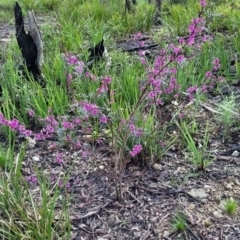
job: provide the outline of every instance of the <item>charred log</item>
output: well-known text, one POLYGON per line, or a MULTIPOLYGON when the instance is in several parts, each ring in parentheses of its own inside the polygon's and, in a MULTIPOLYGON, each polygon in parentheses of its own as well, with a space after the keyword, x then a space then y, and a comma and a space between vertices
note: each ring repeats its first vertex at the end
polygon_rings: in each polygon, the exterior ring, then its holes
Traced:
POLYGON ((125 0, 125 13, 126 11, 130 12, 131 8, 131 4, 130 0, 125 0))
POLYGON ((160 17, 161 17, 162 4, 162 0, 156 0, 156 12, 154 17, 154 21, 156 25, 161 25, 161 21, 160 17))
POLYGON ((129 13, 131 10, 131 1, 133 5, 137 5, 137 0, 125 0, 125 14, 127 10, 129 13))
POLYGON ((130 52, 135 52, 141 50, 145 50, 157 47, 159 45, 157 44, 153 43, 155 44, 144 45, 144 46, 133 47, 125 49, 123 49, 123 51, 130 52))
MULTIPOLYGON (((18 3, 17 1, 14 6, 15 21, 16 33, 16 38, 24 60, 24 64, 25 64, 28 71, 33 76, 35 80, 41 80, 41 72, 42 58, 43 46, 39 31, 36 22, 33 11, 28 11, 29 25, 29 29, 28 33, 25 32, 24 25, 24 21, 21 8, 18 3)), ((25 72, 24 76, 28 76, 30 75, 25 72)))
POLYGON ((103 58, 104 53, 105 49, 104 44, 104 40, 102 39, 97 45, 93 47, 88 49, 89 52, 89 56, 87 61, 87 65, 89 69, 91 69, 93 65, 93 63, 98 61, 102 58, 103 58))

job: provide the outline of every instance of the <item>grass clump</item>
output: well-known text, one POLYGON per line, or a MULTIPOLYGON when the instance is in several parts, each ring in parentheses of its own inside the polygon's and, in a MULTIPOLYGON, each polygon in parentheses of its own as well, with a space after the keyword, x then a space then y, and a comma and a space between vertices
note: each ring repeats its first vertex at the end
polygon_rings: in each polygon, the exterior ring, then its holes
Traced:
POLYGON ((230 97, 226 97, 222 102, 222 103, 218 105, 218 110, 219 114, 216 117, 216 118, 218 122, 222 127, 223 131, 222 136, 223 134, 223 139, 227 139, 226 138, 231 132, 231 127, 232 127, 237 124, 238 118, 238 114, 236 110, 237 108, 235 97, 232 94, 230 97))
MULTIPOLYGON (((30 175, 26 178, 22 176, 21 168, 25 154, 25 148, 23 145, 15 158, 14 163, 5 171, 1 169, 0 174, 1 178, 0 183, 0 202, 1 208, 0 233, 1 239, 45 239, 69 239, 70 229, 70 225, 68 217, 67 209, 62 202, 62 211, 58 213, 58 218, 56 218, 56 212, 55 207, 60 194, 60 190, 56 184, 54 188, 50 187, 50 183, 46 176, 36 171, 36 174, 30 175), (35 192, 31 190, 35 188, 35 192)), ((14 161, 9 158, 8 161, 14 161)))
MULTIPOLYGON (((180 126, 176 121, 176 123, 181 131, 183 138, 186 142, 187 149, 190 151, 190 156, 186 157, 196 166, 198 170, 203 170, 210 164, 208 151, 207 148, 208 148, 209 136, 208 123, 206 126, 205 133, 201 144, 198 148, 196 142, 189 131, 190 127, 187 126, 185 122, 183 122, 180 126)), ((196 131, 193 132, 196 133, 196 131)))
POLYGON ((238 206, 238 202, 235 200, 231 198, 231 199, 226 200, 225 204, 224 205, 224 210, 228 215, 232 216, 237 213, 238 206))
POLYGON ((186 219, 183 214, 179 213, 174 217, 172 224, 172 227, 173 231, 182 232, 184 232, 185 231, 187 226, 185 225, 187 224, 186 219))

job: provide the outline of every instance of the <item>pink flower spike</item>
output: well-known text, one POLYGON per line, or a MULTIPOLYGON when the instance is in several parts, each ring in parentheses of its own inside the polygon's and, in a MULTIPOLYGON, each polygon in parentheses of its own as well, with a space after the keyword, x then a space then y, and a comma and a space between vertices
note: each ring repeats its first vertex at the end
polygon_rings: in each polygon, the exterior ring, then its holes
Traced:
POLYGON ((103 79, 103 83, 108 85, 109 84, 110 84, 112 80, 110 76, 105 76, 103 79))
POLYGON ((205 75, 206 78, 209 79, 212 77, 212 72, 211 71, 207 71, 205 75))
POLYGON ((88 114, 92 116, 97 116, 99 112, 99 109, 97 105, 85 102, 81 102, 80 104, 81 104, 83 110, 88 114))
POLYGON ((56 161, 58 164, 62 164, 63 162, 63 154, 61 153, 57 153, 56 161))
POLYGON ((207 5, 205 0, 200 0, 200 4, 203 8, 204 7, 207 5))
POLYGON ((100 116, 100 122, 103 123, 107 123, 108 120, 106 116, 105 115, 101 115, 103 116, 100 116))
POLYGON ((13 130, 18 130, 19 126, 19 121, 16 119, 12 119, 12 120, 8 122, 9 127, 13 130))
POLYGON ((185 43, 185 42, 184 38, 180 38, 179 41, 180 44, 184 45, 185 43))
POLYGON ((140 153, 141 152, 143 148, 142 149, 142 145, 138 144, 139 145, 135 145, 130 152, 130 155, 133 157, 140 153))
POLYGON ((34 110, 29 110, 28 113, 29 116, 33 117, 35 114, 34 110))
POLYGON ((187 45, 190 46, 192 46, 193 45, 195 41, 194 37, 189 37, 188 42, 187 40, 187 45))
POLYGON ((180 63, 184 62, 185 58, 184 55, 180 55, 176 57, 176 62, 180 63))
POLYGON ((71 122, 64 120, 62 123, 62 125, 65 130, 69 130, 73 129, 73 126, 71 122))
POLYGON ((32 185, 36 185, 38 182, 38 180, 36 176, 34 175, 30 175, 32 176, 29 176, 25 179, 32 185))
POLYGON ((141 39, 142 35, 142 33, 140 32, 136 33, 134 36, 134 40, 137 41, 141 39))
POLYGON ((217 58, 215 58, 213 62, 214 67, 212 68, 216 71, 219 70, 221 66, 220 64, 220 60, 217 58))

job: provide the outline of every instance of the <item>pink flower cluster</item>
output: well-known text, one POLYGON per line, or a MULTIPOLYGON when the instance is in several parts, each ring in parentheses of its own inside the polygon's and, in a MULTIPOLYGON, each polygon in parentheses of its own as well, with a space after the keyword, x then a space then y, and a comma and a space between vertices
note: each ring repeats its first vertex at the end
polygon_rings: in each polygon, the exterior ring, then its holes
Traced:
POLYGON ((79 103, 81 104, 80 105, 82 109, 87 116, 91 116, 96 117, 100 112, 100 111, 99 107, 95 104, 89 103, 83 101, 79 103))
POLYGON ((187 90, 188 96, 191 102, 193 99, 193 94, 197 92, 199 90, 203 93, 209 91, 207 90, 212 90, 216 85, 219 82, 223 80, 223 78, 222 77, 218 77, 215 75, 213 74, 215 73, 219 70, 221 66, 220 61, 218 58, 215 58, 213 61, 213 67, 211 71, 207 71, 205 75, 205 77, 207 81, 200 86, 201 87, 195 86, 189 87, 187 90))
MULTIPOLYGON (((140 48, 144 47, 145 43, 146 42, 142 40, 141 42, 141 40, 143 36, 141 32, 137 32, 139 33, 134 34, 133 39, 134 37, 134 40, 138 45, 140 48)), ((145 56, 146 52, 147 51, 141 50, 140 49, 139 54, 141 63, 144 65, 146 64, 146 60, 144 56, 145 56)))
POLYGON ((1 115, 0 113, 0 125, 4 125, 10 127, 14 132, 18 132, 23 135, 27 137, 31 135, 32 133, 32 131, 31 130, 27 130, 23 124, 22 124, 16 119, 15 118, 11 120, 7 120, 2 113, 1 115))
POLYGON ((128 120, 122 119, 120 123, 119 131, 125 131, 126 133, 130 133, 130 136, 134 138, 139 138, 141 137, 143 133, 143 129, 139 127, 138 127, 135 125, 133 120, 128 120))
POLYGON ((217 58, 216 57, 213 61, 213 70, 218 71, 220 69, 221 65, 220 64, 220 60, 217 58))
POLYGON ((109 88, 110 83, 111 85, 112 80, 110 76, 106 76, 102 79, 101 86, 97 89, 97 93, 102 94, 108 92, 109 88))
POLYGON ((128 126, 131 133, 133 137, 135 137, 140 138, 142 134, 143 130, 142 132, 142 128, 137 127, 132 123, 130 123, 129 126, 128 126))
POLYGON ((38 181, 37 177, 33 174, 27 177, 26 176, 26 180, 30 183, 28 184, 35 186, 38 182, 38 181))
POLYGON ((204 7, 208 4, 206 4, 206 0, 200 0, 200 4, 203 8, 204 7))
POLYGON ((68 65, 73 67, 74 71, 74 74, 78 75, 82 75, 85 65, 84 62, 78 59, 77 56, 74 55, 70 53, 67 53, 63 56, 65 60, 68 65))
POLYGON ((170 59, 173 61, 177 61, 175 62, 180 63, 184 62, 185 58, 185 57, 182 52, 183 52, 183 51, 182 47, 178 46, 173 45, 175 44, 170 44, 169 47, 172 51, 172 56, 171 54, 170 59))
POLYGON ((139 145, 135 145, 130 152, 130 154, 133 158, 134 157, 141 152, 143 148, 142 149, 142 145, 138 144, 139 145))
MULTIPOLYGON (((148 69, 148 82, 146 82, 144 88, 143 86, 140 88, 144 90, 149 84, 151 90, 148 93, 148 99, 152 101, 148 101, 150 102, 154 101, 155 104, 161 105, 163 104, 162 100, 171 94, 171 95, 175 96, 176 92, 178 91, 180 87, 178 83, 177 84, 176 75, 177 71, 176 68, 173 68, 167 67, 170 62, 178 61, 182 62, 182 55, 171 55, 169 56, 166 55, 162 56, 157 56, 155 60, 153 69, 148 69)), ((178 54, 180 53, 180 50, 172 46, 178 54)))
POLYGON ((56 130, 59 125, 59 123, 55 118, 53 115, 47 115, 49 116, 45 116, 47 117, 41 120, 41 121, 45 123, 46 126, 38 133, 35 134, 35 139, 38 140, 44 140, 51 137, 56 130))
POLYGON ((204 28, 205 24, 205 20, 203 18, 199 17, 200 18, 196 18, 192 20, 190 25, 189 26, 188 30, 189 32, 189 36, 187 41, 187 45, 190 46, 192 46, 195 42, 195 40, 196 36, 201 35, 201 34, 205 27, 204 28))
POLYGON ((97 79, 97 78, 94 74, 90 72, 86 72, 85 75, 86 78, 90 78, 91 80, 96 81, 97 79))
POLYGON ((63 159, 63 154, 62 153, 57 153, 56 160, 56 162, 59 164, 63 164, 64 160, 63 159))

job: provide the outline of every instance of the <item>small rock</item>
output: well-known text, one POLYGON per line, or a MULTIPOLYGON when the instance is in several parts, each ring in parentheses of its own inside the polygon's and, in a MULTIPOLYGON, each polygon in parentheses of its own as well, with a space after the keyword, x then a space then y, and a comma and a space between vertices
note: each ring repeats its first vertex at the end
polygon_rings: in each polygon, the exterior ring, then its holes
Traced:
POLYGON ((0 41, 5 42, 10 42, 11 40, 11 38, 1 38, 0 41))
POLYGON ((212 223, 210 221, 206 220, 204 222, 203 220, 203 225, 206 227, 210 227, 212 223))
POLYGON ((213 213, 214 217, 219 218, 223 217, 221 213, 218 211, 214 211, 213 213))
POLYGON ((113 214, 109 216, 107 220, 107 222, 110 226, 111 225, 115 223, 115 215, 113 214))
POLYGON ((220 202, 222 198, 222 194, 215 194, 215 200, 218 202, 220 202))
MULTIPOLYGON (((163 236, 160 237, 166 237, 165 238, 169 236, 169 231, 165 231, 163 232, 163 236)), ((160 239, 162 238, 158 238, 160 239)))
POLYGON ((153 166, 153 168, 156 170, 160 170, 158 171, 162 170, 162 165, 160 164, 155 163, 153 166))
POLYGON ((227 189, 231 190, 232 188, 232 183, 227 183, 229 184, 226 184, 225 188, 226 186, 226 190, 227 189))
POLYGON ((83 134, 82 139, 88 143, 94 143, 94 139, 92 135, 84 135, 83 134))
POLYGON ((30 149, 33 149, 34 148, 36 144, 36 140, 30 137, 26 137, 27 143, 28 145, 26 146, 30 149))
POLYGON ((71 159, 73 159, 77 158, 77 157, 79 153, 78 152, 74 152, 73 154, 72 152, 71 159))
POLYGON ((232 154, 231 156, 236 157, 238 157, 240 155, 239 152, 240 151, 235 150, 232 154))
POLYGON ((234 176, 230 176, 227 178, 228 182, 234 182, 235 181, 235 177, 234 176))
POLYGON ((35 155, 31 157, 32 160, 36 162, 39 162, 40 160, 40 156, 39 155, 35 155))
POLYGON ((56 149, 57 147, 58 146, 54 143, 51 144, 46 148, 50 151, 52 151, 56 149))
POLYGON ((206 193, 204 189, 193 189, 191 190, 187 193, 196 198, 198 198, 203 199, 208 197, 209 194, 206 193))
POLYGON ((140 171, 133 171, 132 176, 134 177, 138 177, 142 175, 142 172, 140 171))
POLYGON ((180 104, 176 101, 172 101, 171 103, 175 106, 178 106, 180 104))
POLYGON ((158 217, 157 216, 155 217, 150 217, 150 219, 149 219, 152 223, 156 223, 158 221, 158 217))
POLYGON ((236 185, 238 185, 239 187, 240 183, 238 180, 239 179, 234 179, 236 180, 234 181, 236 185))
POLYGON ((105 169, 104 168, 104 165, 100 165, 99 168, 101 170, 105 169))
POLYGON ((195 205, 192 203, 188 205, 187 209, 190 210, 194 210, 195 209, 195 205))

